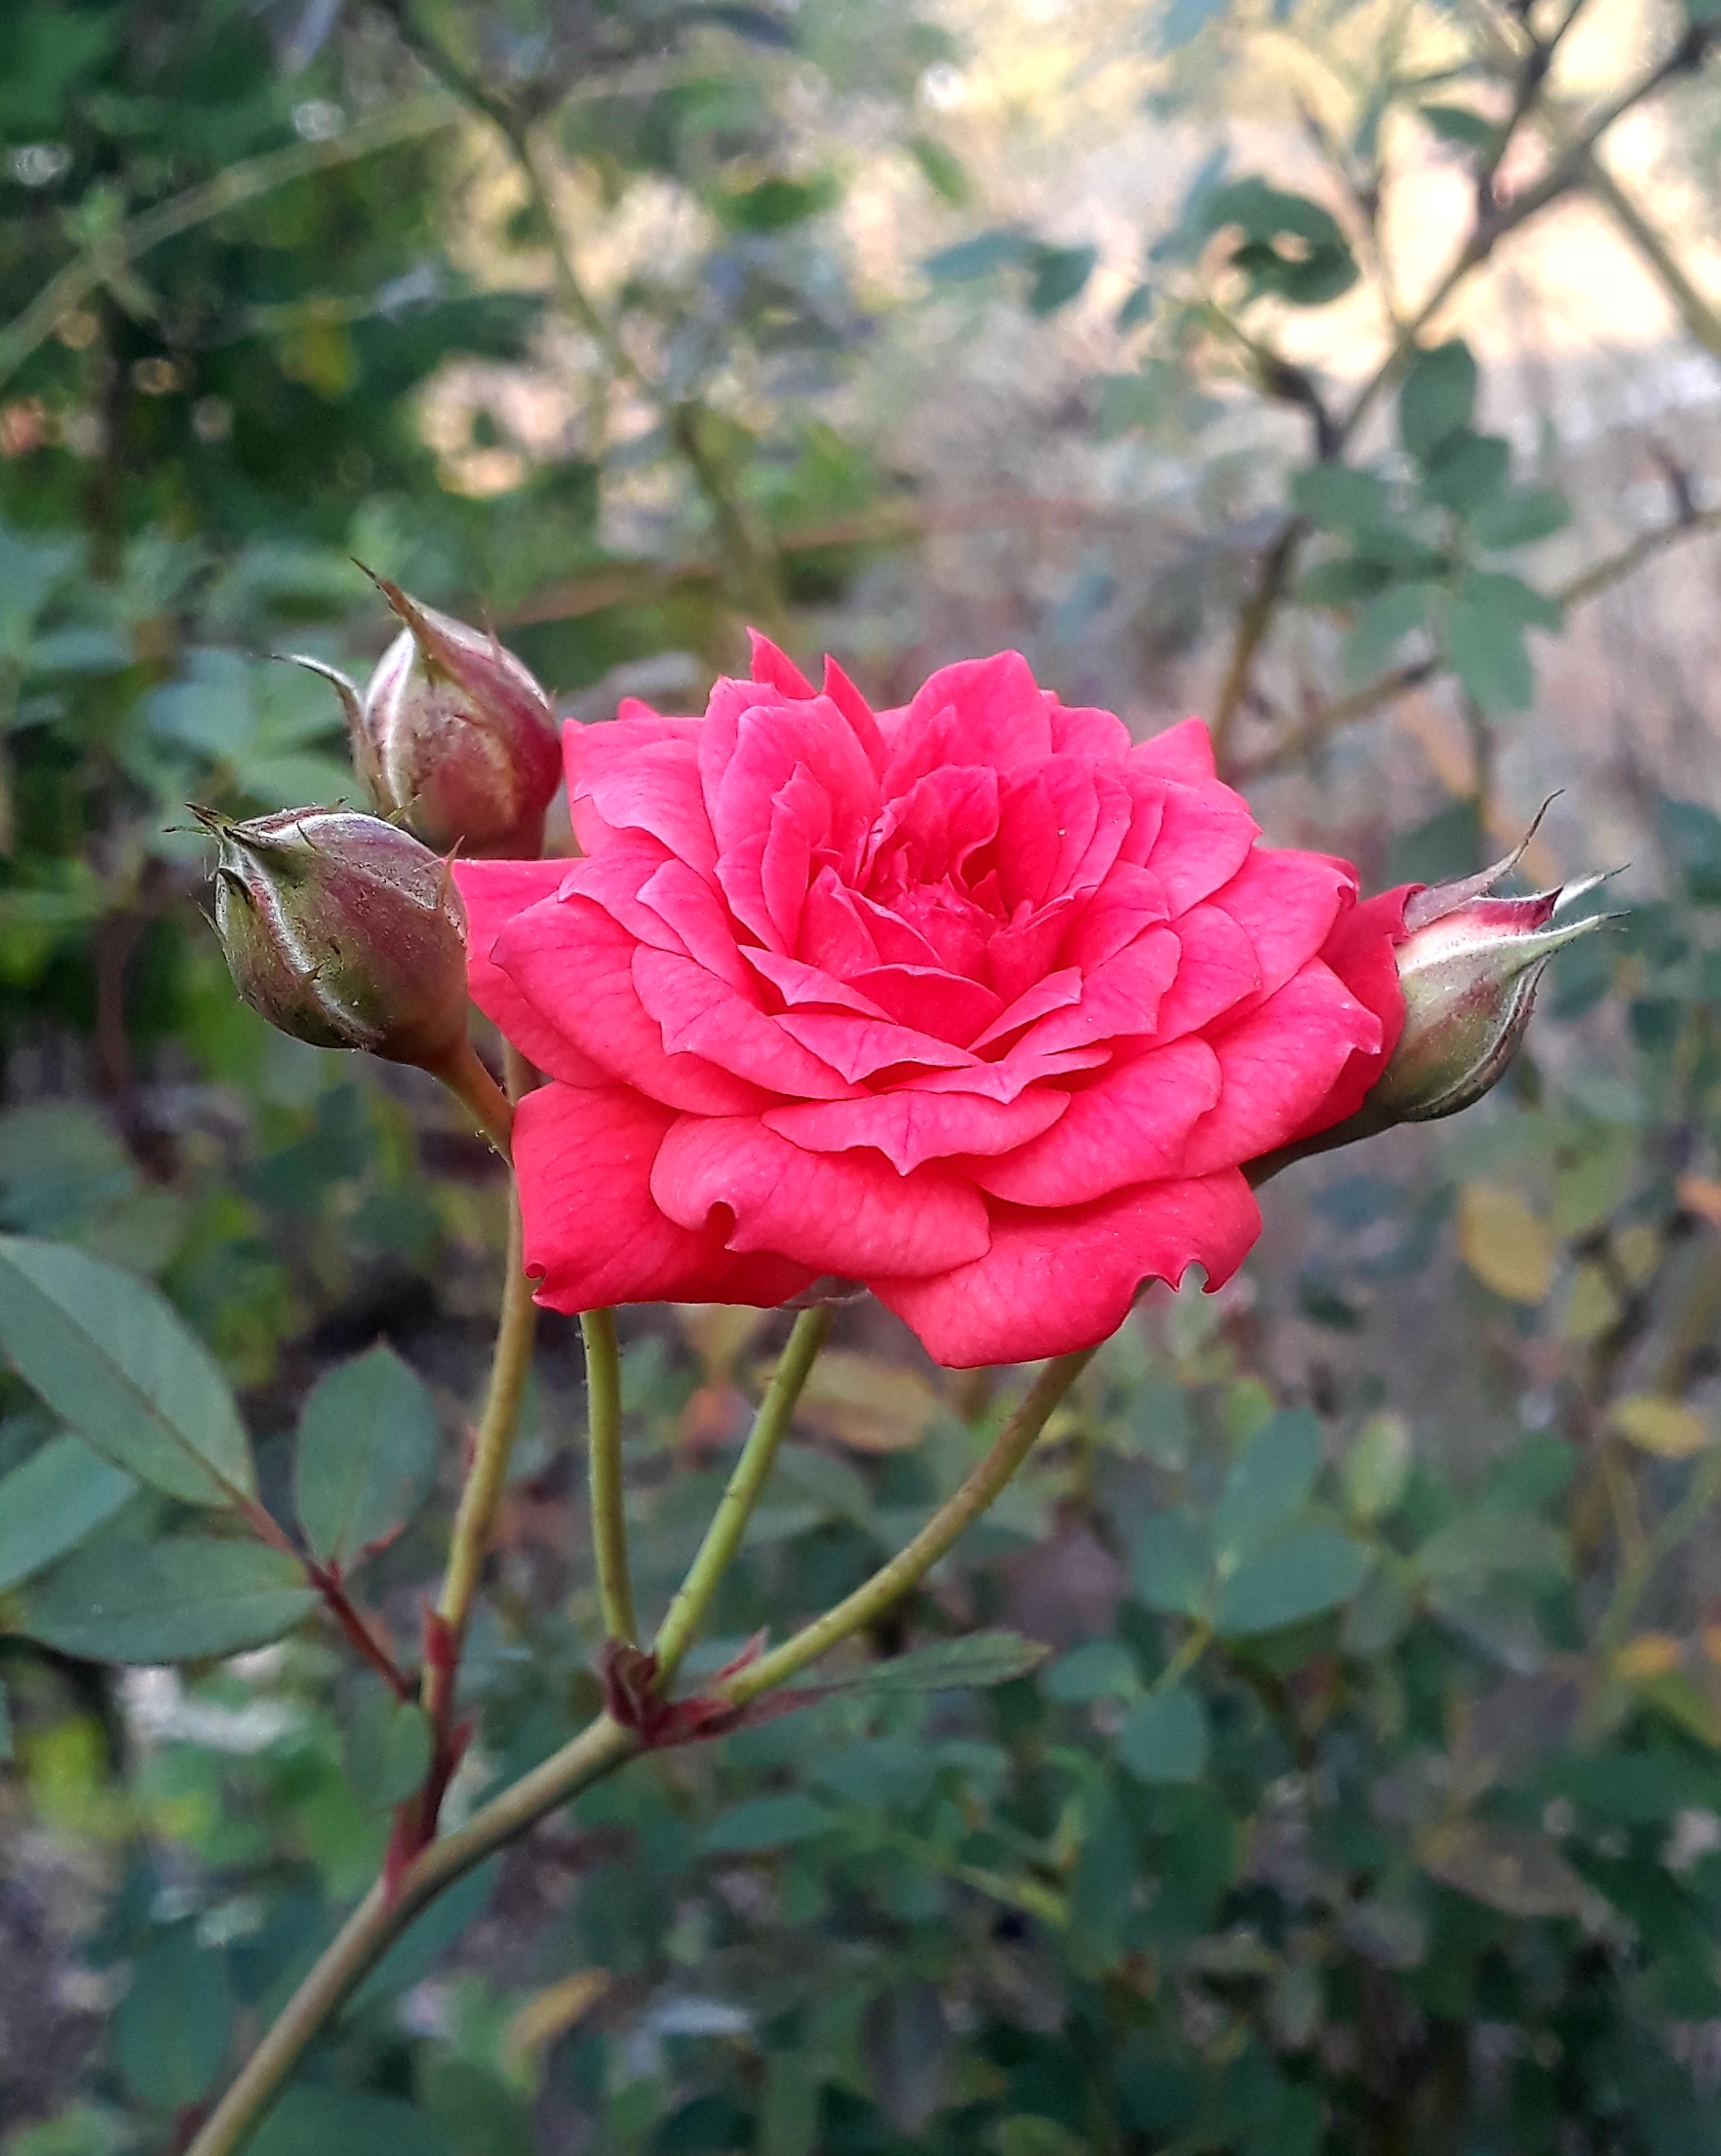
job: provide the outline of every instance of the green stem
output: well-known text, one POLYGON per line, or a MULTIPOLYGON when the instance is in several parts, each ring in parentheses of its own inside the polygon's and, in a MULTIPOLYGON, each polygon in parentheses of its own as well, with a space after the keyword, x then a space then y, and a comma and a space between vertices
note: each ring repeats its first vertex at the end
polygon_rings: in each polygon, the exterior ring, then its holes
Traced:
MULTIPOLYGON (((391 1901, 379 1883, 359 1904, 247 2063, 186 2152, 186 2156, 234 2156, 311 2042, 366 1974, 429 1902, 493 1852, 596 1781, 616 1770, 643 1747, 639 1735, 602 1714, 567 1745, 475 1813, 462 1827, 429 1844, 404 1868, 391 1901)), ((783 1681, 836 1642, 870 1622, 918 1582, 999 1494, 1094 1351, 1086 1350, 1058 1358, 1046 1367, 983 1462, 909 1546, 842 1604, 724 1684, 724 1694, 737 1705, 783 1681)), ((824 1331, 825 1312, 804 1313, 776 1372, 743 1455, 753 1454, 761 1483, 769 1463, 757 1441, 769 1413, 773 1452, 824 1331)), ((724 1563, 741 1537, 747 1514, 736 1505, 724 1563)), ((709 1535, 693 1569, 699 1572, 711 1544, 709 1535)), ((706 1580, 714 1591, 720 1567, 714 1562, 706 1580)))
POLYGON ((964 1532, 996 1500, 1023 1463, 1050 1416, 1097 1350, 1087 1349, 1063 1355, 1048 1363, 989 1452, 950 1499, 899 1553, 847 1597, 766 1655, 744 1667, 721 1687, 722 1695, 738 1705, 786 1681, 844 1638, 874 1622, 925 1576, 964 1532))
MULTIPOLYGON (((511 1160, 513 1107, 509 1094, 498 1087, 468 1039, 464 1037, 446 1062, 433 1068, 432 1075, 459 1099, 477 1125, 504 1160, 511 1160)), ((506 1052, 511 1059, 516 1052, 509 1048, 506 1052)), ((510 1092, 518 1093, 511 1080, 510 1092)))
POLYGON ((602 1620, 606 1637, 635 1645, 638 1627, 629 1566, 622 1468, 622 1410, 620 1364, 613 1312, 603 1308, 582 1313, 580 1323, 586 1357, 588 1404, 590 1510, 602 1620))
POLYGON ((387 1949, 431 1901, 491 1853, 590 1784, 617 1768, 640 1747, 637 1736, 602 1715, 567 1746, 473 1816, 466 1825, 429 1845, 404 1871, 391 1900, 379 1881, 360 1902, 238 2075, 186 2152, 186 2156, 229 2156, 244 2143, 310 2043, 387 1949))
POLYGON ((724 1575, 735 1554, 790 1424, 793 1410, 829 1329, 830 1310, 823 1306, 802 1312, 765 1392, 750 1432, 699 1549, 661 1625, 653 1644, 659 1685, 666 1684, 697 1633, 724 1575))
MULTIPOLYGON (((536 1321, 532 1285, 524 1266, 522 1207, 518 1184, 511 1182, 503 1293, 487 1396, 476 1434, 473 1455, 457 1508, 438 1612, 445 1627, 444 1650, 428 1660, 423 1678, 423 1704, 440 1731, 450 1711, 457 1664, 503 1492, 530 1365, 536 1321)), ((518 1099, 532 1083, 531 1068, 511 1045, 506 1049, 509 1093, 518 1099)))

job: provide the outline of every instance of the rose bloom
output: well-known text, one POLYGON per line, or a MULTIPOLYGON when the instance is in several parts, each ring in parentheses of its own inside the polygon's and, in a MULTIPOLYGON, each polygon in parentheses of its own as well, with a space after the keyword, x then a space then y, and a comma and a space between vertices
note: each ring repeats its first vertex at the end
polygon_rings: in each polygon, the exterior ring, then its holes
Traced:
POLYGON ((663 717, 629 699, 613 723, 567 726, 567 767, 580 860, 455 862, 467 907, 473 998, 551 1081, 520 1102, 514 1142, 528 1267, 542 1304, 566 1312, 655 1299, 779 1305, 827 1277, 866 1284, 949 1367, 1025 1360, 1097 1343, 1117 1327, 1143 1284, 1201 1267, 1211 1289, 1233 1274, 1261 1228, 1244 1164, 1350 1115, 1384 1066, 1403 1020, 1391 946, 1402 934, 1403 893, 1359 904, 1353 867, 1314 851, 1264 846, 1243 800, 1216 778, 1206 727, 1191 720, 1138 745, 1112 713, 1061 705, 1014 652, 941 669, 903 709, 876 713, 831 661, 820 694, 776 647, 756 637, 752 681, 720 680, 703 718, 663 717))

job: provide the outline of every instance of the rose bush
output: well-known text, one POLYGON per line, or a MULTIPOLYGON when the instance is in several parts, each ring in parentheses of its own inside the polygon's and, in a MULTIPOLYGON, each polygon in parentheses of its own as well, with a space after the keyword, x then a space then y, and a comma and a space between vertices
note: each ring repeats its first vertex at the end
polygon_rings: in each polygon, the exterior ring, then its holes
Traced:
POLYGON ((756 638, 752 681, 720 680, 703 718, 667 718, 629 700, 613 723, 567 725, 565 756, 580 860, 457 862, 468 910, 473 998, 552 1081, 521 1103, 515 1138, 529 1267, 543 1304, 565 1311, 658 1299, 779 1304, 827 1274, 866 1284, 952 1367, 1023 1360, 1092 1344, 1115 1329, 1142 1283, 1201 1266, 1211 1288, 1235 1271, 1261 1225, 1244 1165, 1350 1115, 1384 1066, 1403 1019, 1391 946, 1402 934, 1403 893, 1359 904, 1353 867, 1314 851, 1264 846, 1243 800, 1216 778, 1206 727, 1193 719, 1138 745, 1114 714, 1059 704, 1015 652, 941 669, 903 709, 876 713, 832 661, 820 694, 774 646, 756 638))

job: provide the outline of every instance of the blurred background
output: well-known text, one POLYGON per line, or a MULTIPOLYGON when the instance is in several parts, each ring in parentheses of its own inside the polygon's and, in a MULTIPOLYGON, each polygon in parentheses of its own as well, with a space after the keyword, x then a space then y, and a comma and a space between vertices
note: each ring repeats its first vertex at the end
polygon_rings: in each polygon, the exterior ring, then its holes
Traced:
MULTIPOLYGON (((188 801, 242 814, 353 795, 333 694, 281 650, 366 670, 393 624, 354 562, 502 635, 582 720, 632 694, 685 712, 765 628, 807 666, 829 648, 881 705, 949 659, 1017 646, 1065 700, 1114 706, 1142 733, 1199 710, 1271 838, 1348 852, 1372 883, 1464 873, 1509 848, 1557 788, 1524 867, 1535 883, 1608 867, 1623 921, 1560 960, 1513 1079, 1482 1109, 1284 1175, 1248 1273, 1218 1297, 1154 1295, 1093 1368, 992 1519, 869 1646, 875 1656, 997 1624, 1052 1649, 1037 1672, 984 1692, 859 1693, 628 1769, 450 1895, 363 1987, 256 2144, 261 2156, 1070 2156, 1087 2150, 1237 2156, 1691 2156, 1721 2149, 1721 17, 1712 0, 10 0, 0 34, 0 1227, 67 1240, 160 1285, 240 1387, 269 1499, 288 1517, 293 1429, 308 1387, 383 1341, 411 1372, 403 1412, 433 1431, 411 1521, 354 1588, 410 1657, 483 1382, 501 1263, 499 1169, 426 1079, 290 1042, 239 1005, 198 907, 206 865, 188 801)), ((234 1663, 126 1670, 29 1639, 28 1601, 59 1562, 159 1534, 173 1503, 117 1479, 58 1513, 38 1503, 54 1423, 7 1377, 0 1435, 0 2142, 7 2156, 173 2151, 378 1863, 396 1789, 379 1687, 315 1624, 234 1663)), ((847 1310, 724 1601, 712 1660, 844 1592, 966 1471, 1023 1380, 940 1374, 881 1311, 847 1310)), ((454 1806, 549 1753, 596 1703, 577 1332, 548 1317, 469 1685, 480 1729, 454 1806)), ((625 1313, 632 1497, 647 1610, 688 1555, 787 1320, 745 1311, 625 1313)))

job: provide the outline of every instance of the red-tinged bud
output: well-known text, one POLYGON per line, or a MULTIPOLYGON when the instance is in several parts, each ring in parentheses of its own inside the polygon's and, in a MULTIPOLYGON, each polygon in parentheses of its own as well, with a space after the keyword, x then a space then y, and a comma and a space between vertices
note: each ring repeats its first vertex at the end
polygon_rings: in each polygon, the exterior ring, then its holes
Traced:
POLYGON ((431 848, 480 857, 533 858, 541 851, 545 812, 561 779, 561 753, 549 698, 530 672, 493 637, 414 602, 393 583, 375 580, 405 627, 381 657, 362 696, 350 680, 318 660, 299 660, 334 685, 346 713, 355 764, 380 812, 395 817, 431 848))
POLYGON ((1540 983, 1553 954, 1594 930, 1608 916, 1590 916, 1561 922, 1556 918, 1603 880, 1594 876, 1565 886, 1519 899, 1476 895, 1475 881, 1420 891, 1406 906, 1408 936, 1394 954, 1407 1013, 1399 1044, 1361 1111, 1376 1125, 1442 1118, 1473 1104, 1495 1085, 1508 1068, 1526 1033, 1540 983))
POLYGON ((468 1053, 465 909, 446 864, 409 833, 375 817, 346 808, 293 809, 241 824, 203 807, 193 811, 217 842, 214 922, 240 996, 277 1028, 314 1045, 357 1049, 445 1075, 468 1053))

